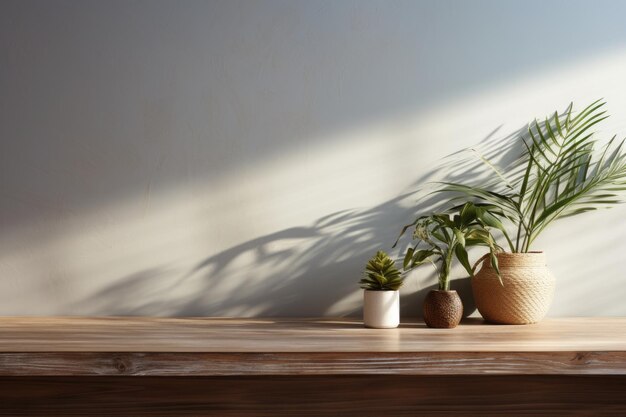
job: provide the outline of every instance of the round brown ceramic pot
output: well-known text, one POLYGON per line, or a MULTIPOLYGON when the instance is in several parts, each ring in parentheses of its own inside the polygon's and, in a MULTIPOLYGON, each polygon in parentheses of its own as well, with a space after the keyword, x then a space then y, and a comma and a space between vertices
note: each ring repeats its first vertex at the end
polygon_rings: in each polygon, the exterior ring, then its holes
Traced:
POLYGON ((426 297, 423 306, 424 320, 428 327, 435 328, 453 328, 457 326, 462 318, 463 308, 461 300, 456 291, 431 290, 426 297))
POLYGON ((551 303, 555 286, 555 279, 546 266, 546 258, 543 252, 531 252, 527 253, 501 253, 497 255, 500 273, 502 280, 502 284, 495 271, 492 267, 488 256, 484 257, 481 269, 472 279, 472 287, 476 305, 481 315, 489 322, 504 324, 526 324, 538 322, 546 315, 551 303))

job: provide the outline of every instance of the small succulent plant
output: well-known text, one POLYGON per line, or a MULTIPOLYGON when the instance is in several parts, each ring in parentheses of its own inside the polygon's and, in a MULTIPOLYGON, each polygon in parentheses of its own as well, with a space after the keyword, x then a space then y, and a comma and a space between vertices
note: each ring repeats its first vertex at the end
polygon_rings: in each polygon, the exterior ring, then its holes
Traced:
POLYGON ((399 289, 403 283, 403 278, 401 273, 397 268, 394 261, 390 258, 388 254, 383 251, 378 251, 368 262, 364 272, 364 276, 360 281, 360 287, 366 290, 381 291, 394 291, 399 289))

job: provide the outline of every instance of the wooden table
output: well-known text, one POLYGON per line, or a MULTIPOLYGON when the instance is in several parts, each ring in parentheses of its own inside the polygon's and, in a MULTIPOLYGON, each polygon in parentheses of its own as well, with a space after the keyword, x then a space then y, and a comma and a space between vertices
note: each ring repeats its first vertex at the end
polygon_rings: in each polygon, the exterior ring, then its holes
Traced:
POLYGON ((626 318, 581 318, 553 319, 529 326, 498 326, 471 319, 453 330, 428 329, 419 321, 404 323, 399 329, 379 330, 362 328, 361 321, 346 319, 74 318, 0 318, 0 415, 57 416, 319 416, 453 416, 626 416, 626 318))

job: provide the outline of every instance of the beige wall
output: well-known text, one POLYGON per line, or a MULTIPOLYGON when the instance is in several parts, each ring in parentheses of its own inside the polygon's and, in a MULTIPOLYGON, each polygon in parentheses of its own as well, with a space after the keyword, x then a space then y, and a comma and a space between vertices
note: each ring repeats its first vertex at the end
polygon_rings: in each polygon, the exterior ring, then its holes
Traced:
MULTIPOLYGON (((416 187, 443 174, 437 168, 451 161, 446 155, 477 144, 492 151, 528 121, 575 101, 581 105, 600 97, 607 98, 612 116, 604 125, 603 138, 614 133, 626 136, 626 4, 616 1, 597 6, 585 1, 273 1, 0 1, 0 314, 285 315, 358 315, 361 294, 356 284, 366 259, 378 248, 388 249, 400 228, 416 213, 416 187)), ((551 315, 626 315, 624 240, 626 207, 562 221, 543 236, 537 247, 546 251, 559 284, 551 315)), ((430 270, 413 273, 403 291, 404 314, 416 315, 424 289, 435 283, 430 270)), ((466 170, 453 169, 452 175, 471 176, 466 170)), ((467 280, 459 280, 456 288, 467 289, 467 280)))

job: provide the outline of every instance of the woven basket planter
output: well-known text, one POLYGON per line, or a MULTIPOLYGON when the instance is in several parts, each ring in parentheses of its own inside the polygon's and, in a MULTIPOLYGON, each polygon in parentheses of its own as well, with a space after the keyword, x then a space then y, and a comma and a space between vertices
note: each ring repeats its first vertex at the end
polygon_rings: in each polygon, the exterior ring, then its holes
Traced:
POLYGON ((501 284, 495 271, 491 266, 488 255, 484 258, 481 269, 472 279, 472 289, 476 305, 481 315, 489 322, 504 324, 528 324, 540 321, 546 314, 552 301, 555 285, 555 279, 546 266, 546 258, 543 252, 531 252, 527 253, 502 253, 497 255, 502 279, 504 285, 501 284))

